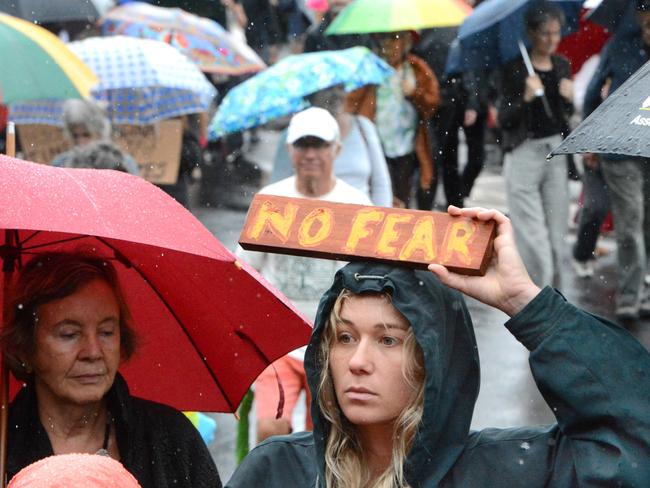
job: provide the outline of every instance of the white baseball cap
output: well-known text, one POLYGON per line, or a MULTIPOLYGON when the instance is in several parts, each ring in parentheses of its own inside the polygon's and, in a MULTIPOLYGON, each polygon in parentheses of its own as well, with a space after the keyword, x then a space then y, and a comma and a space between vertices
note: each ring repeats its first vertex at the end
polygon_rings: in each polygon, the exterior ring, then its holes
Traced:
POLYGON ((337 121, 326 109, 316 107, 312 107, 294 115, 291 120, 289 126, 286 140, 288 144, 292 144, 299 139, 303 137, 311 136, 319 138, 329 142, 339 141, 340 137, 339 127, 337 121))

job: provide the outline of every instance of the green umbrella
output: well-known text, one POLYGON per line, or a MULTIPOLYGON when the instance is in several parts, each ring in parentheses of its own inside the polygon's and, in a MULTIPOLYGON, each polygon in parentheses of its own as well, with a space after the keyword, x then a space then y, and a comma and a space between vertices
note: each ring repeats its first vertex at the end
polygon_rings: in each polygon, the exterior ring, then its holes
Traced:
POLYGON ((327 30, 325 34, 353 34, 391 32, 440 27, 458 26, 473 10, 462 0, 355 0, 338 15, 327 30))
POLYGON ((7 104, 24 100, 50 98, 59 99, 88 97, 91 88, 98 80, 92 71, 55 36, 43 28, 12 16, 0 13, 0 77, 0 103, 7 104))

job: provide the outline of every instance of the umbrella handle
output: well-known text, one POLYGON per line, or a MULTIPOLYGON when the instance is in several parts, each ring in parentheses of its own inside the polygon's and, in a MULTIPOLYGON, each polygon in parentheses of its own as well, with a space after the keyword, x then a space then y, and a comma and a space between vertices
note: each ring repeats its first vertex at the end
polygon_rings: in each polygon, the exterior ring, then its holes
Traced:
POLYGON ((15 157, 16 140, 15 139, 15 126, 14 122, 8 122, 7 126, 6 135, 6 155, 11 157, 15 157))
POLYGON ((520 38, 518 41, 518 46, 523 60, 529 76, 534 76, 535 74, 534 68, 531 61, 527 50, 522 40, 520 38))
MULTIPOLYGON (((529 76, 535 76, 535 71, 531 61, 527 50, 522 40, 520 38, 518 41, 518 46, 520 51, 529 76)), ((553 116, 548 100, 545 95, 545 92, 543 88, 541 88, 535 91, 535 96, 541 99, 546 115, 550 118, 554 117, 553 116)))

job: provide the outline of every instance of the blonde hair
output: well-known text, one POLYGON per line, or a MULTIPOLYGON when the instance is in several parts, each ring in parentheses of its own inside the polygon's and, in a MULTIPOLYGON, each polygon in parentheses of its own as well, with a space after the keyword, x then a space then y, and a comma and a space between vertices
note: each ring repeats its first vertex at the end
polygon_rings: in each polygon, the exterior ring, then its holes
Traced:
MULTIPOLYGON (((317 397, 318 405, 323 415, 330 425, 325 447, 325 476, 326 488, 402 488, 408 486, 404 476, 403 466, 422 418, 424 395, 424 362, 422 352, 410 326, 404 342, 402 372, 405 379, 415 392, 411 401, 396 420, 394 424, 392 454, 392 461, 379 477, 374 478, 365 459, 363 450, 355 427, 345 416, 338 405, 329 368, 329 354, 336 338, 336 326, 341 321, 340 314, 344 301, 356 295, 348 290, 343 290, 334 304, 320 342, 319 350, 321 373, 317 397)), ((386 293, 376 294, 391 302, 391 296, 386 293)))

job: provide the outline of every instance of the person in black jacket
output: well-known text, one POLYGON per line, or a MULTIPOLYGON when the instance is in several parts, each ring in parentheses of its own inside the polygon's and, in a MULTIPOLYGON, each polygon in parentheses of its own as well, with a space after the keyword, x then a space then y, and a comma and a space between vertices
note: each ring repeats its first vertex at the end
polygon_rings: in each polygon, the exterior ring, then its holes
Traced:
POLYGON ((278 17, 269 0, 238 0, 243 8, 246 19, 246 24, 244 28, 247 42, 264 61, 266 64, 273 64, 277 60, 279 45, 281 42, 281 35, 278 17))
POLYGON ((560 289, 565 288, 567 253, 565 238, 568 232, 568 186, 567 161, 563 158, 546 162, 546 155, 561 142, 563 133, 567 127, 567 119, 573 108, 572 101, 573 91, 569 60, 554 53, 560 41, 564 14, 559 8, 548 2, 540 2, 532 5, 525 15, 528 32, 532 45, 529 52, 534 73, 529 75, 522 57, 502 68, 501 97, 498 107, 498 119, 503 132, 503 143, 506 154, 504 169, 509 213, 513 223, 517 245, 531 278, 538 286, 553 285, 560 289))
POLYGON ((220 487, 221 483, 217 469, 199 433, 182 413, 170 407, 131 396, 124 380, 118 373, 118 367, 134 353, 137 341, 130 324, 130 315, 112 265, 104 259, 76 254, 51 254, 34 257, 20 274, 2 336, 3 358, 14 375, 25 384, 10 405, 7 466, 9 480, 27 465, 54 454, 85 453, 109 456, 120 461, 133 475, 143 488, 185 487, 220 487))

